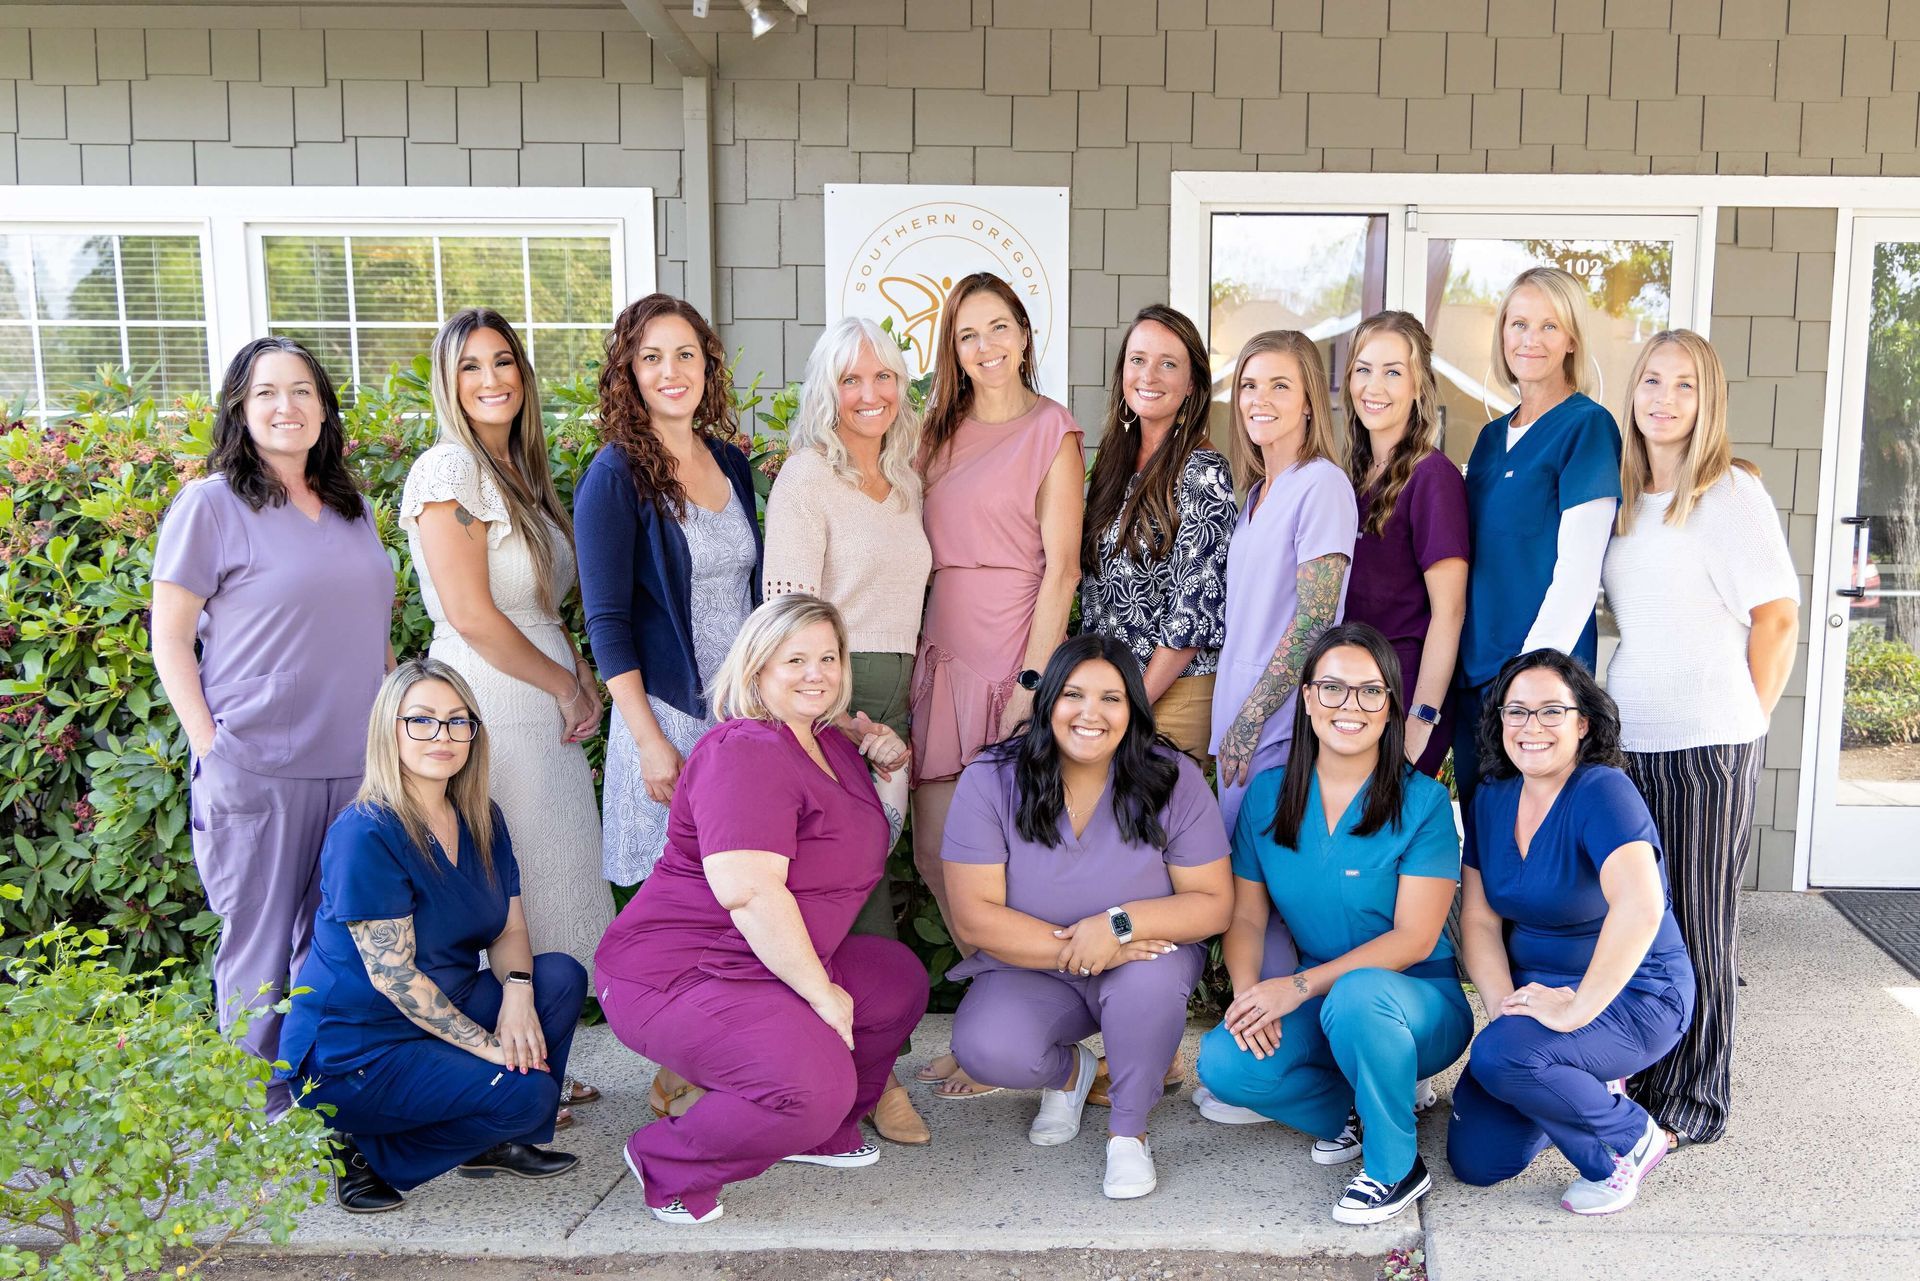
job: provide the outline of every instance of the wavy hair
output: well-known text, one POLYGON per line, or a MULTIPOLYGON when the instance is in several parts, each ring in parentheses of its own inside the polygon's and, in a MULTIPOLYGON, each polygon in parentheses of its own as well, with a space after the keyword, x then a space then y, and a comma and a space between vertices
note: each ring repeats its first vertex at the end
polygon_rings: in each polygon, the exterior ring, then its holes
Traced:
POLYGON ((1482 778, 1499 779, 1514 777, 1519 771, 1505 751, 1501 711, 1513 682, 1520 674, 1532 670, 1547 670, 1559 676, 1568 687, 1575 707, 1588 723, 1588 732, 1581 740, 1575 763, 1625 768, 1626 761, 1620 745, 1620 716, 1615 703, 1583 663, 1558 650, 1544 647, 1513 657, 1504 665, 1489 688, 1482 706, 1478 734, 1482 778))
POLYGON ((1171 553, 1180 522, 1178 490, 1188 458, 1197 450, 1208 446, 1210 391, 1206 347, 1191 319, 1165 304, 1149 304, 1137 313, 1122 339, 1110 379, 1104 431, 1089 482, 1081 555, 1083 575, 1096 576, 1100 570, 1100 549, 1105 532, 1117 518, 1121 523, 1114 550, 1139 562, 1161 560, 1171 553), (1131 501, 1126 497, 1141 439, 1138 416, 1129 418, 1123 383, 1130 339, 1144 321, 1163 325, 1179 339, 1189 362, 1189 385, 1167 434, 1140 470, 1140 479, 1131 501))
POLYGON ((959 362, 954 331, 958 308, 976 293, 990 292, 1004 302, 1025 336, 1019 374, 1024 387, 1038 395, 1036 344, 1029 314, 1012 286, 995 273, 983 271, 968 275, 953 286, 943 304, 937 330, 934 376, 928 399, 922 447, 921 467, 924 475, 950 445, 962 421, 972 412, 974 396, 970 379, 959 362))
POLYGON ((1129 721, 1113 759, 1111 800, 1121 835, 1127 842, 1163 849, 1168 839, 1159 815, 1171 796, 1180 772, 1178 748, 1157 734, 1141 670, 1132 652, 1119 639, 1094 633, 1082 633, 1063 642, 1053 653, 1041 675, 1031 717, 1009 737, 986 748, 982 754, 992 760, 1012 762, 1017 794, 1016 827, 1023 838, 1050 848, 1060 846, 1059 819, 1066 806, 1059 751, 1052 724, 1052 712, 1073 671, 1084 662, 1104 659, 1120 673, 1129 709, 1129 721))
MULTIPOLYGON (((457 670, 441 660, 423 656, 403 662, 385 677, 375 698, 368 725, 364 776, 354 804, 369 810, 385 810, 399 819, 418 853, 433 866, 429 853, 430 832, 425 813, 406 786, 407 772, 400 755, 398 736, 404 732, 398 723, 411 688, 422 681, 435 680, 449 685, 472 718, 480 721, 480 710, 469 685, 457 670)), ((483 721, 470 744, 467 760, 447 783, 447 796, 461 820, 465 823, 487 880, 493 880, 492 846, 496 812, 489 795, 489 758, 488 731, 483 721)))
POLYGON ((816 342, 808 359, 797 409, 787 438, 790 452, 811 448, 824 456, 837 477, 856 488, 861 480, 839 433, 839 382, 867 349, 894 378, 899 393, 895 418, 883 435, 879 462, 880 472, 891 488, 889 503, 897 499, 904 510, 918 509, 921 486, 914 462, 919 447, 921 428, 920 412, 909 394, 910 377, 898 343, 873 320, 849 315, 828 328, 816 342))
POLYGON ((1672 500, 1662 520, 1669 525, 1683 526, 1700 498, 1736 466, 1758 477, 1758 469, 1733 455, 1728 426, 1728 385, 1723 365, 1710 341, 1692 330, 1678 329, 1658 332, 1642 347, 1628 380, 1622 421, 1621 499, 1616 519, 1616 535, 1631 533, 1637 502, 1653 481, 1648 446, 1635 416, 1635 393, 1655 352, 1665 346, 1677 346, 1693 361, 1696 378, 1697 416, 1674 482, 1672 500))
POLYGON ((1393 334, 1407 343, 1414 396, 1405 430, 1388 458, 1378 486, 1374 489, 1361 518, 1361 532, 1381 536, 1420 460, 1438 448, 1438 417, 1439 395, 1432 362, 1433 344, 1422 322, 1406 311, 1388 310, 1367 318, 1357 329, 1350 344, 1342 395, 1348 423, 1346 470, 1357 494, 1367 495, 1369 475, 1374 464, 1371 434, 1359 418, 1353 391, 1353 372, 1364 345, 1376 335, 1393 334))
POLYGON ((822 621, 832 624, 839 653, 842 678, 838 697, 817 724, 825 725, 838 718, 851 705, 852 683, 847 632, 840 612, 830 601, 804 593, 789 593, 770 598, 752 611, 742 626, 712 682, 710 706, 715 721, 748 718, 771 722, 776 719, 761 697, 758 687, 758 675, 795 633, 822 621))
POLYGON ((276 473, 261 459, 248 428, 246 409, 255 365, 263 355, 280 351, 301 358, 308 367, 323 411, 319 437, 307 454, 304 477, 324 505, 348 521, 358 520, 366 511, 357 481, 346 463, 346 441, 337 393, 324 367, 302 344, 283 336, 271 336, 248 341, 231 360, 224 374, 216 408, 208 471, 223 474, 230 489, 256 512, 269 505, 279 507, 288 501, 288 492, 276 473))
POLYGON ((573 525, 552 481, 536 376, 521 339, 510 323, 495 309, 474 306, 454 314, 442 327, 432 343, 432 393, 441 438, 458 444, 474 457, 504 497, 513 527, 522 532, 536 571, 536 596, 543 612, 556 613, 560 602, 555 597, 556 527, 570 549, 573 543, 573 525), (522 389, 522 404, 509 430, 508 452, 514 466, 503 469, 483 446, 461 402, 459 391, 460 364, 468 337, 484 328, 501 333, 516 363, 522 389))
POLYGON ((737 419, 725 349, 712 327, 690 303, 657 291, 630 304, 620 314, 607 337, 597 386, 601 440, 620 449, 627 460, 642 500, 650 502, 662 518, 685 519, 686 494, 672 456, 654 428, 631 368, 649 323, 665 316, 678 316, 691 326, 705 358, 704 392, 692 418, 695 432, 728 443, 737 435, 737 419))
POLYGON ((1307 402, 1307 421, 1297 464, 1321 457, 1344 470, 1344 451, 1333 426, 1328 375, 1320 350, 1310 337, 1298 330, 1268 330, 1250 337, 1237 358, 1229 392, 1232 410, 1227 455, 1238 491, 1245 492, 1267 475, 1261 451, 1251 443, 1239 406, 1239 384, 1249 361, 1260 354, 1279 353, 1291 356, 1299 366, 1307 402))
POLYGON ((1377 756, 1369 781, 1362 816, 1352 833, 1363 837, 1385 829, 1400 830, 1406 780, 1414 768, 1405 759, 1405 704, 1402 672, 1396 652, 1383 633, 1365 623, 1346 623, 1325 630, 1313 644, 1304 661, 1299 694, 1295 701, 1292 747, 1269 831, 1280 847, 1297 850, 1320 750, 1320 739, 1313 730, 1306 685, 1318 677, 1317 666, 1331 650, 1342 647, 1360 648, 1375 662, 1388 693, 1385 728, 1376 746, 1377 756))
POLYGON ((1557 319, 1573 341, 1563 363, 1563 376, 1568 386, 1582 394, 1587 394, 1592 386, 1584 321, 1589 311, 1586 290, 1576 278, 1561 268, 1551 266, 1535 266, 1522 271, 1510 284, 1499 302, 1491 337, 1491 369, 1496 380, 1509 388, 1517 390, 1519 384, 1506 360, 1504 338, 1507 311, 1514 295, 1520 288, 1532 286, 1546 298, 1557 319))

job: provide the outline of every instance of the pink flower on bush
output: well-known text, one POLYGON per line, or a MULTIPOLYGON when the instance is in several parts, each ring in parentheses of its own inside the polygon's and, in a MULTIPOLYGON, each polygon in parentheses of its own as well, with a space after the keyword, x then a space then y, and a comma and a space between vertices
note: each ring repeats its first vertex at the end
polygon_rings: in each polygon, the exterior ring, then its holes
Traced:
POLYGON ((14 625, 10 624, 0 624, 0 649, 10 648, 18 637, 17 629, 14 625))
POLYGON ((76 833, 84 833, 91 830, 98 816, 94 807, 87 800, 80 800, 75 803, 73 814, 73 820, 76 833))

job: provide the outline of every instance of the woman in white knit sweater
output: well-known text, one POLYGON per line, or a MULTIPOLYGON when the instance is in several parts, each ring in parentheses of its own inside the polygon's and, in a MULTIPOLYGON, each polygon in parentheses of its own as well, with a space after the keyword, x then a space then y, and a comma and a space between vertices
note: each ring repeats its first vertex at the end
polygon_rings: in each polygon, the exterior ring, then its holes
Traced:
POLYGON ((1603 587, 1622 636, 1606 678, 1620 711, 1629 772, 1642 793, 1664 839, 1675 914, 1694 962, 1699 989, 1694 1023, 1673 1051, 1632 1083, 1632 1095, 1667 1129, 1673 1146, 1716 1141, 1726 1130, 1736 986, 1737 897, 1749 849, 1768 721, 1791 669, 1798 629, 1799 586, 1778 514, 1754 467, 1733 457, 1727 427, 1727 384, 1720 360, 1709 342, 1689 330, 1655 334, 1638 356, 1623 417, 1622 502, 1603 570, 1603 587))

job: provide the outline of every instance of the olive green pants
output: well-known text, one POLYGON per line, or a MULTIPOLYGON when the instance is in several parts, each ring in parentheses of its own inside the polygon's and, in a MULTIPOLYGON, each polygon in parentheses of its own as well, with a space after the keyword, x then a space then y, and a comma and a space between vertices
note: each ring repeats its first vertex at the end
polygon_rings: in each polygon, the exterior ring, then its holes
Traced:
MULTIPOLYGON (((849 714, 865 713, 869 719, 889 727, 906 742, 909 736, 908 717, 913 658, 911 654, 863 652, 849 655, 853 686, 849 714)), ((897 938, 896 913, 890 877, 883 867, 881 879, 851 926, 851 934, 897 938)))

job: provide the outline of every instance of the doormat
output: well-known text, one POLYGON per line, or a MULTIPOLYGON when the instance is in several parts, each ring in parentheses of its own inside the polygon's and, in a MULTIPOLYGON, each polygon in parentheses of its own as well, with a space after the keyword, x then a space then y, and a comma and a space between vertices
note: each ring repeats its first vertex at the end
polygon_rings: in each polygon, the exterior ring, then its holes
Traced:
POLYGON ((1916 977, 1920 979, 1920 891, 1828 890, 1821 896, 1865 935, 1916 977))

